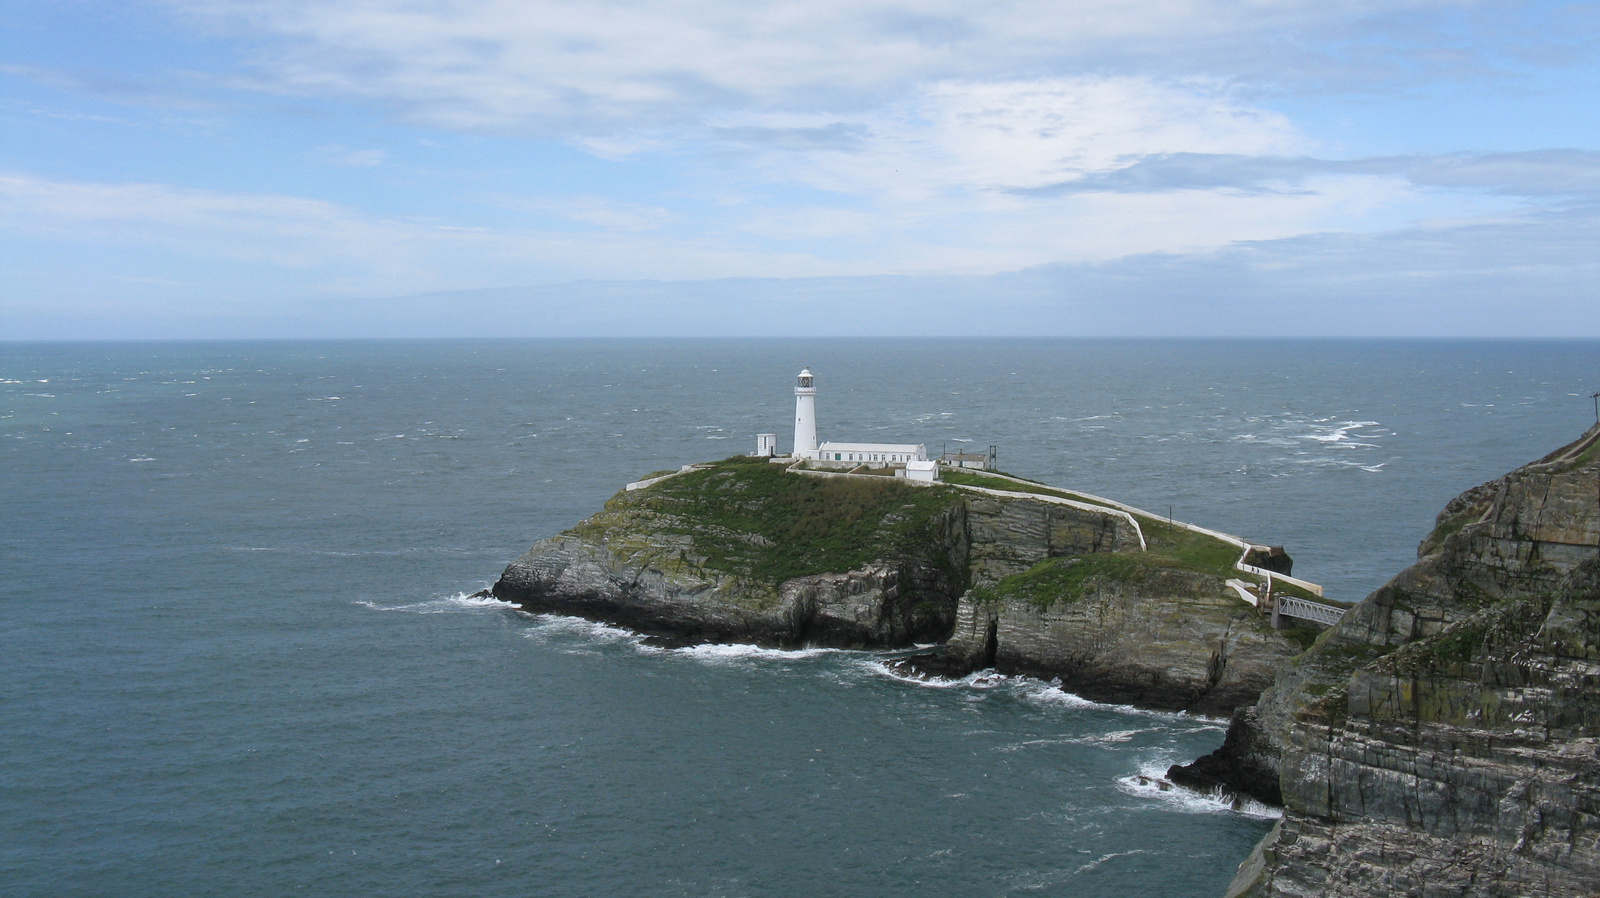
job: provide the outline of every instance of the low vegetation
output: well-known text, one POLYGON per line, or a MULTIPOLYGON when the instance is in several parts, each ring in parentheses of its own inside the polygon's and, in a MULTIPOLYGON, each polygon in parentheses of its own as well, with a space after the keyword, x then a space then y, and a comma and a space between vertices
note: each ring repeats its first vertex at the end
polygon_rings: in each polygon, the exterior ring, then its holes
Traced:
POLYGON ((587 525, 597 531, 589 536, 607 536, 619 515, 650 515, 649 531, 684 538, 704 566, 773 585, 795 577, 853 570, 888 556, 911 554, 938 561, 943 515, 956 498, 951 490, 909 486, 892 479, 830 478, 791 474, 761 458, 734 457, 613 499, 604 513, 587 525))
POLYGON ((1088 555, 1048 559, 1023 572, 1010 575, 989 586, 975 588, 972 593, 975 602, 991 604, 1006 600, 1026 602, 1038 610, 1045 611, 1057 604, 1076 603, 1090 594, 1098 580, 1138 581, 1155 567, 1149 558, 1138 554, 1098 553, 1088 555))
POLYGON ((1102 501, 1069 491, 1052 487, 1032 481, 1013 480, 1008 477, 999 477, 971 470, 941 469, 939 476, 942 481, 955 484, 993 489, 1053 496, 1107 508, 1115 507, 1102 501))

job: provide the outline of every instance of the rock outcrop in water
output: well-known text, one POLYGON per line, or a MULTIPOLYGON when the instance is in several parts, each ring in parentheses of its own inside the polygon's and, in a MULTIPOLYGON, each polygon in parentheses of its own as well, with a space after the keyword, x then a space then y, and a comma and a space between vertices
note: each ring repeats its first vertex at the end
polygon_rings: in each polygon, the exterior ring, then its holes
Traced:
POLYGON ((1594 896, 1600 888, 1600 426, 1578 441, 1451 501, 1419 549, 1419 560, 1359 604, 1287 670, 1253 708, 1236 714, 1223 749, 1170 776, 1193 785, 1223 784, 1284 803, 1284 818, 1240 870, 1229 896, 1594 896))
POLYGON ((598 514, 533 548, 507 568, 492 592, 531 611, 568 614, 617 623, 673 641, 900 648, 950 639, 942 654, 917 659, 908 670, 959 676, 983 668, 1061 679, 1065 687, 1096 699, 1224 714, 1256 697, 1271 681, 1272 671, 1300 650, 1224 584, 1238 548, 1212 545, 1186 531, 1147 524, 1142 532, 1129 513, 1090 505, 908 484, 889 478, 828 478, 788 473, 764 460, 735 458, 614 496, 598 514))

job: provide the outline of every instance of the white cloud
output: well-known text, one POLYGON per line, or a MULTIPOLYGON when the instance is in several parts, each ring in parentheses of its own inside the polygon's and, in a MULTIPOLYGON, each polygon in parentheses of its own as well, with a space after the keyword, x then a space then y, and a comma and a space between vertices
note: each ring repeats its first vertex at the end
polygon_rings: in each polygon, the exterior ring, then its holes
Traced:
POLYGON ((530 130, 556 136, 603 138, 638 129, 695 127, 718 111, 853 112, 895 102, 914 84, 947 81, 1007 81, 1040 75, 1137 74, 1169 78, 1225 75, 1267 88, 1356 80, 1392 87, 1397 78, 1433 72, 1454 75, 1491 65, 1502 42, 1526 39, 1526 27, 1510 38, 1491 19, 1494 5, 1463 0, 1226 2, 1198 0, 1018 0, 980 4, 948 0, 914 3, 891 0, 728 0, 642 4, 620 0, 525 3, 520 0, 438 0, 426 4, 357 0, 170 0, 189 14, 237 33, 253 44, 257 86, 282 92, 374 100, 436 127, 530 130), (1416 13, 1460 9, 1458 26, 1474 33, 1472 41, 1419 22, 1416 13))
MULTIPOLYGON (((1310 171, 1287 190, 1246 190, 1223 184, 1211 188, 1140 192, 1089 188, 1078 193, 1038 191, 1132 168, 1144 160, 1178 154, 1245 160, 1303 153, 1311 144, 1285 117, 1242 101, 1227 86, 1211 81, 1166 82, 1144 77, 1083 77, 995 83, 944 82, 928 85, 891 113, 850 119, 851 139, 833 146, 778 139, 748 141, 747 151, 766 180, 797 182, 841 198, 837 212, 810 206, 801 213, 767 208, 748 209, 744 230, 770 238, 800 240, 849 239, 851 253, 873 253, 887 271, 997 271, 1063 260, 1102 260, 1130 254, 1224 246, 1235 241, 1274 239, 1321 230, 1376 230, 1432 215, 1483 211, 1476 200, 1427 197, 1395 170, 1310 171)), ((723 134, 821 134, 822 116, 762 115, 732 117, 716 123, 723 134)))
MULTIPOLYGON (((853 193, 865 190, 909 196, 934 196, 946 191, 1038 187, 1130 165, 1144 156, 1177 152, 1254 154, 1299 152, 1310 145, 1284 116, 1241 103, 1220 85, 1208 82, 1166 83, 1143 77, 1081 77, 1009 82, 943 82, 930 85, 886 114, 863 115, 844 121, 859 138, 837 147, 766 148, 769 176, 793 176, 821 188, 853 193)), ((734 131, 733 123, 772 132, 819 129, 822 118, 772 115, 729 118, 721 129, 734 131)))

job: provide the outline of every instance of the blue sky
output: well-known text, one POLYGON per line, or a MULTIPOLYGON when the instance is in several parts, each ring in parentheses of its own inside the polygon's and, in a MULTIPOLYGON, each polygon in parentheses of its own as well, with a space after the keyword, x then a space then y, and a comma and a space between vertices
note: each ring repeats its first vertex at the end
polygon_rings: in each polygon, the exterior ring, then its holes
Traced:
POLYGON ((1084 2, 518 2, 507 0, 180 0, 113 3, 11 0, 0 6, 0 338, 298 336, 884 334, 1600 336, 1600 12, 1594 4, 1100 1, 1084 2))

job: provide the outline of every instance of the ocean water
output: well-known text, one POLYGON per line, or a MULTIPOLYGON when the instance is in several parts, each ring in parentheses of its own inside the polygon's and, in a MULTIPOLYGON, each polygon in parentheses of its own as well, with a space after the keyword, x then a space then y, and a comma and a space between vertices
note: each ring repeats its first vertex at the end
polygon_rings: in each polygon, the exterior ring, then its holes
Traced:
POLYGON ((879 653, 710 647, 664 652, 623 631, 569 619, 527 616, 472 594, 530 544, 582 519, 624 483, 650 471, 748 451, 761 430, 788 434, 795 371, 817 371, 819 436, 999 449, 1002 467, 1288 548, 1300 575, 1356 600, 1409 562, 1436 512, 1454 494, 1573 439, 1593 420, 1600 342, 770 340, 90 344, 0 344, 0 892, 9 895, 907 895, 1216 896, 1271 821, 1271 811, 1140 788, 1136 777, 1211 750, 1222 738, 1221 721, 1089 704, 1036 680, 983 678, 924 686, 887 676, 879 653))

